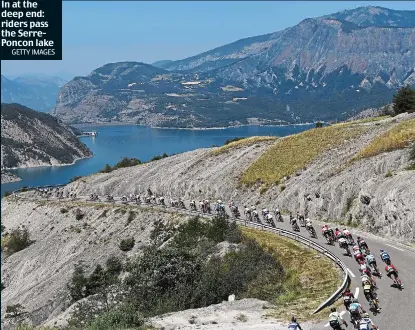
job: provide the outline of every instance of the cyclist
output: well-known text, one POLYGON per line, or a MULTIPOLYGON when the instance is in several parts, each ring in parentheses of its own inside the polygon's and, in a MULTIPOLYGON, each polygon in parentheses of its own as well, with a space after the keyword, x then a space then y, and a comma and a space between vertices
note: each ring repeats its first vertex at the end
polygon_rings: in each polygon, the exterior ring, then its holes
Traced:
POLYGON ((356 301, 354 302, 352 302, 349 307, 349 312, 351 317, 352 323, 354 323, 359 320, 360 320, 361 317, 360 310, 364 313, 366 312, 361 305, 361 304, 356 301))
POLYGON ((351 242, 353 241, 352 233, 351 235, 350 231, 345 228, 343 229, 343 233, 350 243, 351 242))
POLYGON ((387 264, 391 262, 390 257, 388 253, 382 249, 380 249, 380 254, 381 260, 387 264))
POLYGON ((322 232, 323 236, 327 239, 331 236, 333 241, 335 239, 334 237, 334 233, 332 229, 326 224, 323 226, 322 227, 322 232))
POLYGON ((353 249, 353 254, 356 261, 356 262, 361 263, 361 261, 364 261, 364 257, 361 251, 358 246, 354 246, 353 249))
POLYGON ((288 326, 288 329, 293 330, 302 330, 301 326, 299 324, 294 316, 293 316, 291 320, 291 322, 288 326))
POLYGON ((339 247, 344 249, 348 248, 348 246, 346 238, 344 238, 343 236, 338 238, 339 247))
POLYGON ((375 272, 379 273, 375 257, 370 253, 366 256, 366 262, 375 272))
POLYGON ((342 316, 335 310, 337 309, 333 307, 332 309, 331 307, 331 312, 329 316, 329 323, 332 328, 333 329, 338 330, 336 329, 340 329, 340 323, 343 323, 346 327, 348 326, 345 320, 343 320, 342 316))
POLYGON ((362 287, 367 283, 371 283, 371 279, 370 278, 367 274, 363 273, 362 273, 361 277, 360 277, 362 285, 362 287))
POLYGON ((336 227, 334 232, 336 237, 339 237, 340 233, 341 234, 343 233, 337 228, 336 227))
POLYGON ((372 305, 372 301, 376 299, 373 292, 373 288, 371 284, 372 283, 366 282, 363 287, 363 289, 364 295, 367 301, 372 305))
POLYGON ((377 287, 377 285, 375 280, 370 269, 369 269, 364 261, 361 261, 360 265, 360 269, 361 274, 365 274, 369 277, 371 282, 376 289, 377 287))
POLYGON ((312 221, 308 218, 305 219, 306 223, 306 228, 307 230, 311 230, 312 226, 313 228, 312 223, 312 221))
POLYGON ((357 238, 357 242, 360 249, 363 250, 367 250, 365 251, 369 252, 369 249, 367 244, 359 235, 357 238))
POLYGON ((359 322, 359 330, 369 330, 373 329, 374 330, 378 330, 378 327, 374 325, 373 321, 370 319, 368 314, 367 313, 363 313, 362 318, 359 322))
POLYGON ((346 309, 347 310, 348 310, 350 305, 353 301, 355 299, 354 295, 350 290, 350 288, 347 288, 343 294, 344 305, 346 309))
POLYGON ((386 264, 385 270, 388 277, 392 279, 395 281, 393 282, 398 282, 398 283, 403 289, 403 286, 400 280, 399 278, 398 280, 398 271, 396 267, 392 264, 390 262, 387 266, 386 264), (392 274, 395 277, 393 278, 392 278, 392 274))

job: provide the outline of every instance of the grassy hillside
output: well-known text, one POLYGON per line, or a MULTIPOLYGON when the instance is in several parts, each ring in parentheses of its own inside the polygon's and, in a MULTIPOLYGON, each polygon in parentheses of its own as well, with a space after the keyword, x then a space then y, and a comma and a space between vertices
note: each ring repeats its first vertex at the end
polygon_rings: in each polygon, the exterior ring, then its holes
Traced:
POLYGON ((384 152, 388 152, 406 147, 413 141, 415 141, 415 119, 411 119, 400 123, 393 127, 389 130, 381 135, 377 137, 373 140, 356 154, 351 160, 354 161, 361 159, 375 156, 384 152))
POLYGON ((326 150, 337 147, 346 141, 362 134, 368 129, 366 127, 338 126, 327 126, 329 127, 317 128, 298 134, 286 137, 279 140, 270 148, 242 174, 241 183, 248 185, 252 185, 258 182, 261 182, 269 185, 277 183, 286 176, 289 176, 302 169, 309 163, 314 160, 326 150))

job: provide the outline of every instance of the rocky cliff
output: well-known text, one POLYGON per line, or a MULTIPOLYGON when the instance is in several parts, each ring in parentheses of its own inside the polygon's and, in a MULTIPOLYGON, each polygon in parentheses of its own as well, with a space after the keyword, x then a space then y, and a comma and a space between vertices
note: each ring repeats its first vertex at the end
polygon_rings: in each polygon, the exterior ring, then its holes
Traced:
POLYGON ((363 7, 322 17, 306 19, 297 25, 278 32, 244 39, 235 42, 180 61, 162 61, 154 66, 131 62, 109 64, 99 68, 86 77, 78 77, 61 88, 53 114, 68 122, 127 122, 155 126, 188 127, 214 127, 258 123, 267 124, 308 122, 316 120, 342 120, 356 113, 363 108, 381 106, 389 101, 396 88, 406 84, 415 85, 415 11, 396 11, 378 7, 363 7))
POLYGON ((1 165, 2 169, 21 167, 25 167, 70 164, 78 159, 91 156, 92 152, 77 138, 71 129, 52 116, 48 114, 38 112, 17 104, 5 104, 1 103, 1 165))

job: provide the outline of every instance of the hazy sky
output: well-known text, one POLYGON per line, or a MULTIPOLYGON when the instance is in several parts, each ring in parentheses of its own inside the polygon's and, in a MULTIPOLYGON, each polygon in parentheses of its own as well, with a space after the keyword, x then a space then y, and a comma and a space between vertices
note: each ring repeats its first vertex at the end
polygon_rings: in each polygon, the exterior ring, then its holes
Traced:
POLYGON ((277 31, 295 25, 305 18, 314 17, 367 5, 381 6, 393 9, 414 10, 415 6, 412 1, 366 1, 324 1, 284 2, 236 1, 228 2, 220 1, 212 2, 172 1, 168 2, 156 1, 149 2, 137 1, 63 1, 63 61, 1 61, 1 70, 3 75, 37 74, 35 73, 52 74, 63 72, 73 75, 86 75, 96 68, 106 63, 122 61, 139 61, 149 63, 160 60, 169 59, 175 60, 185 58, 243 38, 277 31))

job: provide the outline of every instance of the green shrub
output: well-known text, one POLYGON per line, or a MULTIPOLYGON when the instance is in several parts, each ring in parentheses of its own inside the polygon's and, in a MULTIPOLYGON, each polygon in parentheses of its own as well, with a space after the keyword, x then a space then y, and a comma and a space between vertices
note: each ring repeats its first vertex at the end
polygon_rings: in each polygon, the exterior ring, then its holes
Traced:
POLYGON ((69 180, 69 184, 70 183, 74 182, 82 178, 82 176, 74 176, 69 180))
POLYGON ((399 114, 403 113, 408 112, 410 113, 415 112, 415 90, 414 90, 408 86, 404 86, 397 91, 393 98, 394 107, 393 108, 395 114, 399 114))
POLYGON ((315 124, 315 128, 322 128, 323 127, 323 123, 321 122, 316 122, 315 124))
POLYGON ((4 244, 4 248, 7 252, 8 254, 12 254, 20 251, 24 249, 33 243, 33 242, 34 241, 30 240, 30 236, 27 228, 23 227, 21 228, 13 229, 9 235, 8 235, 7 239, 4 244))
POLYGON ((77 264, 75 267, 70 283, 67 286, 68 290, 73 302, 75 302, 85 297, 86 295, 86 288, 88 284, 88 280, 86 276, 85 277, 85 272, 84 268, 82 264, 77 264))
POLYGON ((236 222, 228 223, 224 217, 216 217, 210 221, 202 221, 198 218, 193 218, 179 227, 172 240, 162 250, 151 247, 145 249, 142 256, 130 263, 126 269, 129 273, 124 283, 125 287, 129 293, 127 301, 134 303, 136 308, 148 316, 191 308, 203 307, 226 300, 229 295, 234 293, 240 295, 248 289, 261 274, 267 278, 261 285, 262 289, 258 290, 258 297, 263 295, 269 285, 268 280, 278 283, 282 280, 282 268, 273 256, 252 240, 244 240, 236 222), (244 244, 237 251, 228 253, 223 258, 211 255, 216 244, 225 241, 244 244), (267 275, 268 271, 276 275, 272 279, 267 275))
POLYGON ((5 317, 7 319, 11 319, 21 322, 28 314, 25 310, 24 306, 23 306, 20 304, 14 304, 16 305, 12 305, 6 306, 5 317))
POLYGON ((125 157, 114 166, 112 170, 118 169, 121 168, 129 167, 139 165, 143 163, 138 159, 136 158, 129 158, 125 157))
POLYGON ((241 322, 247 322, 248 318, 245 314, 241 313, 237 315, 236 320, 237 320, 241 322))
MULTIPOLYGON (((154 227, 150 234, 150 238, 154 245, 159 246, 165 242, 172 237, 177 230, 172 224, 168 222, 166 223, 161 220, 157 220, 153 222, 154 227)), ((144 230, 143 227, 142 230, 144 230)))
POLYGON ((109 257, 106 262, 106 268, 108 273, 110 274, 117 275, 121 272, 123 267, 120 259, 114 256, 110 257, 109 257))
POLYGON ((125 252, 129 251, 134 247, 135 243, 135 240, 132 236, 131 238, 123 239, 120 243, 120 249, 125 252))
POLYGON ((112 167, 108 164, 107 163, 103 169, 98 172, 101 173, 109 173, 117 169, 129 167, 139 165, 143 163, 138 159, 136 158, 132 158, 124 157, 124 158, 112 167))
POLYGON ((137 213, 133 211, 129 211, 128 217, 127 220, 126 225, 129 225, 135 218, 137 214, 137 213))
POLYGON ((106 164, 104 168, 103 169, 98 172, 100 173, 109 173, 113 170, 109 164, 106 164))
POLYGON ((7 191, 9 192, 5 192, 4 197, 7 197, 11 195, 13 193, 11 192, 7 191))
POLYGON ((150 161, 154 161, 159 160, 165 158, 169 157, 168 156, 165 152, 161 155, 158 155, 153 157, 150 161))
POLYGON ((390 171, 388 171, 385 176, 385 178, 392 177, 393 175, 394 174, 390 171))
POLYGON ((285 190, 286 188, 286 186, 285 185, 281 185, 280 190, 281 192, 285 190))
MULTIPOLYGON (((106 313, 84 305, 76 314, 76 318, 85 319, 83 328, 92 330, 99 329, 119 329, 142 326, 143 318, 184 309, 204 307, 227 299, 230 294, 235 294, 242 298, 249 291, 249 297, 261 299, 275 298, 275 293, 280 292, 285 276, 281 265, 271 253, 253 240, 244 238, 236 222, 229 223, 225 217, 216 217, 208 221, 204 221, 196 217, 182 224, 176 229, 170 224, 161 225, 161 221, 155 223, 155 228, 152 233, 152 240, 158 240, 159 236, 172 238, 161 248, 155 248, 153 244, 144 249, 142 255, 130 261, 123 267, 120 260, 114 257, 109 258, 106 263, 106 271, 98 265, 90 276, 86 277, 81 267, 76 268, 69 287, 73 299, 78 299, 97 293, 94 297, 100 296, 105 297, 105 291, 114 285, 114 291, 126 293, 117 304, 117 310, 107 305, 106 313), (217 244, 225 241, 237 244, 235 250, 224 255, 217 250, 217 244), (117 275, 124 269, 128 274, 121 284, 117 282, 117 275), (99 315, 94 321, 91 315, 99 315)), ((121 241, 120 248, 124 251, 130 250, 134 245, 134 237, 121 241)), ((110 300, 104 299, 104 304, 110 300)))
POLYGON ((93 295, 99 293, 101 289, 106 288, 108 285, 108 280, 109 280, 102 266, 98 264, 94 270, 88 278, 86 285, 85 292, 86 290, 85 294, 86 296, 93 295))
POLYGON ((85 215, 78 207, 75 211, 76 220, 80 220, 84 218, 85 215))
POLYGON ((197 246, 204 238, 216 244, 225 241, 232 243, 240 243, 242 240, 242 236, 235 222, 230 223, 224 216, 217 216, 208 222, 202 221, 197 217, 194 218, 183 224, 179 227, 172 243, 176 247, 182 249, 190 250, 197 246))
POLYGON ((60 213, 64 214, 69 212, 68 211, 68 210, 64 208, 61 208, 60 211, 60 213))
POLYGON ((99 316, 86 327, 86 330, 103 330, 126 329, 137 329, 141 328, 144 324, 144 319, 142 315, 135 309, 133 305, 127 304, 121 306, 103 314, 99 316))

